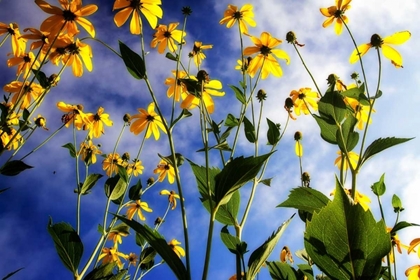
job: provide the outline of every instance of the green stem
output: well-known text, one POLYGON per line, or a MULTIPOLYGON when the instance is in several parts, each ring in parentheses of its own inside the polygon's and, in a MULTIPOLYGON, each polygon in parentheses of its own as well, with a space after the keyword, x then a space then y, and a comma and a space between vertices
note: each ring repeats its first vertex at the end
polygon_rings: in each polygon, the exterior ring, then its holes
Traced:
POLYGON ((210 218, 208 230, 208 235, 206 249, 205 260, 202 278, 202 280, 206 280, 207 278, 208 273, 210 256, 212 243, 212 239, 213 233, 214 223, 216 215, 218 209, 216 207, 212 212, 210 218))
POLYGON ((317 89, 317 90, 321 97, 322 97, 322 94, 312 74, 304 61, 304 60, 294 42, 292 43, 304 67, 312 80, 314 84, 317 89))

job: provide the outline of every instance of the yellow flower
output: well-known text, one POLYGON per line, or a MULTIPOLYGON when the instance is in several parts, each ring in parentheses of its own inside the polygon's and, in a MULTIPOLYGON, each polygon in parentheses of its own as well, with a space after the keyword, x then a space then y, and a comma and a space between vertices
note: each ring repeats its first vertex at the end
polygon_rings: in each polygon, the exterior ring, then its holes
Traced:
POLYGON ((113 173, 118 173, 118 165, 122 165, 123 163, 118 153, 109 153, 103 162, 103 170, 105 170, 108 177, 112 176, 113 173))
POLYGON ((143 202, 139 200, 137 200, 133 203, 131 203, 127 205, 128 209, 126 213, 128 219, 131 221, 136 212, 140 220, 144 221, 145 219, 144 214, 143 216, 142 210, 146 211, 147 212, 152 212, 152 210, 148 205, 146 202, 143 202))
MULTIPOLYGON (((201 93, 201 98, 192 93, 182 93, 182 97, 183 101, 181 104, 181 108, 186 109, 192 109, 196 107, 200 104, 200 100, 203 101, 208 113, 212 114, 214 111, 214 102, 211 96, 224 96, 226 92, 220 91, 222 88, 222 83, 218 80, 204 80, 203 90, 201 93)), ((195 76, 190 78, 194 80, 198 80, 195 76)), ((201 85, 200 88, 201 90, 201 85)))
POLYGON ((417 249, 418 256, 420 259, 420 238, 417 238, 413 239, 410 243, 410 245, 408 249, 407 250, 407 251, 409 255, 412 251, 415 252, 414 248, 415 249, 418 245, 419 247, 417 249))
POLYGON ((156 48, 158 44, 158 53, 163 53, 168 46, 169 51, 174 52, 177 50, 177 44, 175 41, 180 44, 185 42, 182 38, 186 36, 185 32, 175 29, 180 23, 170 23, 169 26, 162 24, 158 26, 151 42, 151 47, 156 48))
POLYGON ((317 99, 319 98, 319 94, 318 93, 313 91, 309 88, 300 88, 299 91, 294 90, 289 94, 292 99, 295 112, 298 117, 302 112, 306 115, 310 113, 308 105, 314 109, 314 110, 318 110, 318 106, 317 99))
POLYGON ((287 260, 292 264, 294 263, 293 258, 291 253, 288 247, 286 246, 284 246, 280 254, 280 260, 282 263, 286 263, 287 261, 287 260))
MULTIPOLYGON (((367 203, 371 203, 371 201, 369 197, 361 193, 356 190, 355 203, 356 204, 360 204, 364 210, 365 211, 367 211, 369 208, 369 204, 367 203)), ((345 193, 350 197, 351 197, 351 189, 344 189, 345 193)), ((330 195, 334 195, 335 193, 335 188, 330 194, 330 195)))
POLYGON ((180 199, 179 195, 174 192, 176 191, 170 190, 172 191, 164 190, 163 190, 158 194, 163 195, 168 195, 168 200, 170 204, 171 205, 172 205, 171 209, 173 210, 175 209, 177 204, 176 199, 180 199))
POLYGON ((210 49, 214 46, 212 45, 203 45, 202 42, 196 41, 194 43, 193 49, 189 54, 189 56, 193 58, 196 65, 198 67, 200 66, 202 62, 206 57, 204 53, 203 54, 203 50, 210 49))
POLYGON ((105 113, 104 114, 104 109, 103 107, 99 107, 97 113, 95 114, 90 113, 86 114, 88 118, 90 124, 88 128, 89 130, 89 137, 93 137, 98 138, 103 134, 104 134, 104 125, 108 126, 112 126, 113 122, 109 119, 109 114, 105 113))
POLYGON ((97 146, 93 144, 92 140, 87 141, 83 142, 80 145, 80 149, 78 154, 81 155, 81 160, 85 162, 87 165, 94 164, 95 164, 97 159, 96 156, 97 155, 102 154, 102 153, 98 148, 97 146))
POLYGON ((35 119, 34 117, 34 121, 37 127, 40 127, 44 129, 44 130, 48 130, 48 128, 46 126, 46 120, 42 115, 38 114, 38 115, 35 119))
POLYGON ((185 252, 183 248, 179 246, 177 246, 181 244, 181 243, 175 239, 172 239, 168 244, 171 248, 178 256, 180 258, 185 256, 185 252))
POLYGON ((133 174, 136 177, 143 173, 144 167, 142 164, 143 163, 139 160, 136 160, 136 161, 128 165, 127 170, 127 174, 129 175, 133 174))
POLYGON ((166 132, 165 127, 160 116, 154 111, 155 105, 153 102, 149 104, 147 111, 141 108, 138 109, 139 113, 131 117, 131 120, 136 119, 130 126, 130 131, 137 135, 141 132, 146 129, 146 139, 150 137, 152 132, 156 141, 160 138, 160 134, 159 127, 165 134, 166 132))
POLYGON ((91 37, 95 37, 95 30, 93 24, 84 17, 91 15, 96 12, 98 8, 97 5, 92 4, 82 7, 82 0, 59 0, 62 9, 56 6, 53 6, 42 0, 35 0, 35 3, 45 12, 52 15, 42 22, 40 29, 45 32, 50 32, 50 35, 55 37, 60 31, 63 25, 64 26, 61 32, 69 34, 72 37, 79 33, 76 23, 80 24, 90 35, 91 37))
POLYGON ((350 5, 351 0, 336 0, 336 6, 331 6, 327 8, 320 8, 320 12, 326 17, 328 17, 328 19, 324 21, 324 22, 322 26, 325 28, 329 26, 336 20, 335 29, 336 34, 339 35, 342 33, 343 24, 343 20, 346 24, 348 23, 348 19, 344 14, 346 10, 350 9, 350 5))
POLYGON ((127 260, 129 261, 129 266, 130 264, 134 266, 135 266, 138 260, 138 256, 134 253, 130 253, 128 256, 127 260))
POLYGON ((359 60, 359 53, 360 57, 367 53, 371 48, 381 49, 383 54, 386 58, 390 60, 393 65, 398 68, 402 68, 402 57, 399 52, 388 44, 394 45, 403 44, 411 37, 411 33, 408 31, 400 31, 402 32, 397 32, 392 35, 382 38, 377 34, 372 35, 370 43, 359 45, 352 53, 349 59, 350 63, 354 63, 359 60))
POLYGON ((22 38, 20 33, 18 24, 14 23, 11 23, 8 25, 4 23, 0 22, 0 36, 7 33, 6 37, 10 35, 12 36, 11 41, 12 51, 14 56, 17 57, 21 56, 24 53, 26 49, 26 39, 22 38))
POLYGON ((118 248, 118 244, 122 244, 122 237, 124 237, 128 236, 128 232, 118 231, 114 231, 112 229, 108 236, 108 240, 113 240, 114 244, 114 246, 113 247, 117 249, 118 248))
POLYGON ((15 105, 19 105, 16 103, 20 103, 20 108, 22 109, 27 108, 31 105, 32 99, 36 100, 40 96, 43 91, 43 89, 39 84, 26 82, 24 86, 21 81, 14 81, 4 86, 3 90, 12 94, 14 94, 12 98, 11 103, 15 105))
POLYGON ((99 260, 103 259, 101 264, 105 264, 114 262, 118 265, 119 269, 122 269, 123 268, 123 264, 120 258, 122 257, 122 258, 126 259, 129 257, 128 256, 120 252, 119 253, 115 247, 111 248, 104 248, 103 247, 102 252, 98 259, 99 260))
POLYGON ((166 175, 168 175, 168 180, 171 185, 174 181, 175 177, 175 172, 173 166, 164 160, 161 160, 154 171, 155 174, 159 174, 158 181, 161 182, 165 179, 166 175))
POLYGON ((177 102, 180 100, 182 94, 186 94, 188 93, 187 88, 184 83, 182 83, 180 79, 187 78, 188 74, 184 71, 180 71, 176 72, 176 70, 172 70, 172 74, 176 77, 174 78, 170 77, 165 79, 165 85, 169 86, 167 93, 168 98, 174 97, 177 102))
POLYGON ((66 124, 66 128, 67 126, 68 128, 71 123, 74 123, 75 127, 79 130, 90 125, 90 122, 88 116, 81 110, 83 110, 83 106, 79 104, 80 105, 75 105, 67 104, 61 101, 57 103, 57 108, 66 113, 66 114, 62 116, 62 122, 66 124))
MULTIPOLYGON (((350 151, 348 154, 348 159, 346 159, 343 163, 343 170, 347 170, 349 166, 348 163, 349 161, 353 169, 355 169, 359 160, 359 155, 354 152, 350 151)), ((342 163, 342 153, 341 151, 337 151, 338 156, 339 155, 336 159, 334 163, 339 169, 341 169, 342 163)))
POLYGON ((12 127, 7 126, 0 129, 0 136, 2 144, 3 149, 11 150, 11 149, 15 150, 21 146, 23 144, 24 140, 22 136, 12 127))
POLYGON ((49 43, 49 42, 48 38, 50 33, 48 32, 43 32, 37 29, 33 28, 26 28, 25 30, 24 28, 24 32, 30 32, 33 34, 23 34, 20 38, 32 40, 39 40, 34 42, 33 42, 30 47, 30 50, 33 50, 41 47, 49 43))
POLYGON ((237 21, 239 24, 240 32, 243 33, 248 33, 248 29, 247 24, 248 24, 253 27, 256 27, 256 23, 253 18, 254 16, 253 10, 253 6, 250 4, 246 4, 239 9, 238 11, 238 7, 233 5, 228 5, 227 9, 224 13, 224 17, 220 20, 219 24, 226 24, 227 28, 231 28, 237 21))
POLYGON ((133 14, 131 19, 130 26, 130 32, 133 34, 142 34, 142 23, 140 15, 140 11, 144 15, 147 20, 152 28, 157 28, 157 18, 162 18, 163 12, 160 6, 161 4, 161 0, 116 0, 114 3, 113 10, 121 9, 114 17, 114 21, 117 27, 121 27, 128 19, 131 14, 133 14))
POLYGON ((18 76, 23 73, 23 78, 26 78, 32 69, 38 69, 39 67, 39 61, 36 60, 34 54, 31 52, 27 53, 23 53, 21 56, 11 58, 7 60, 7 65, 8 67, 12 67, 17 65, 17 71, 16 75, 18 76))
MULTIPOLYGON (((396 233, 395 232, 392 236, 391 234, 391 242, 393 247, 394 245, 397 249, 398 253, 402 254, 402 249, 400 248, 409 249, 409 246, 403 244, 396 233)), ((394 263, 395 259, 395 257, 393 253, 393 250, 391 250, 390 253, 390 263, 394 263)), ((387 231, 388 233, 391 232, 392 228, 391 227, 387 227, 387 231)))
MULTIPOLYGON (((344 97, 344 101, 353 109, 355 117, 358 121, 357 125, 358 129, 363 130, 364 123, 367 123, 368 119, 369 112, 369 108, 370 106, 363 105, 356 99, 348 97, 344 97)), ((369 125, 372 121, 370 117, 369 121, 369 125)), ((373 110, 372 108, 372 112, 375 112, 374 108, 373 110)))
POLYGON ((303 155, 303 147, 301 143, 302 135, 303 134, 299 131, 298 131, 294 134, 294 138, 296 142, 295 147, 295 152, 298 157, 302 157, 303 155))
POLYGON ((405 275, 409 278, 406 279, 411 280, 416 280, 420 279, 420 265, 415 265, 410 267, 405 271, 405 275))
POLYGON ((252 77, 254 77, 258 70, 261 69, 261 78, 263 79, 267 78, 270 73, 277 77, 282 76, 282 70, 280 65, 276 59, 273 54, 278 58, 286 60, 286 63, 289 64, 290 60, 288 55, 285 51, 278 49, 273 49, 277 46, 283 42, 276 38, 272 37, 270 33, 266 32, 262 32, 260 38, 249 35, 255 46, 248 47, 244 49, 244 56, 255 54, 253 53, 258 53, 257 56, 252 59, 248 67, 248 74, 252 77))

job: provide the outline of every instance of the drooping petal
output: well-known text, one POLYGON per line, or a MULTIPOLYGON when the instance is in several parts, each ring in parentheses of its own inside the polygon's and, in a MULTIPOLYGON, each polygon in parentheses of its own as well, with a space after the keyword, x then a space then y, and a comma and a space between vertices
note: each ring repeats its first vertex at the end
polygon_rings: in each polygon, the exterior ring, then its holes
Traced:
POLYGON ((335 17, 331 17, 327 19, 323 22, 322 26, 325 28, 331 25, 334 21, 335 17))
POLYGON ((368 44, 363 44, 358 46, 357 49, 354 50, 350 56, 349 61, 350 63, 354 63, 359 60, 360 57, 366 54, 372 46, 369 42, 368 44), (360 54, 360 56, 359 58, 358 50, 360 54))
POLYGON ((133 9, 129 7, 118 12, 114 17, 114 21, 117 26, 117 27, 121 27, 128 19, 130 15, 133 11, 133 9))
POLYGON ((95 30, 93 24, 88 20, 84 18, 80 17, 79 16, 76 20, 76 22, 80 24, 89 34, 93 39, 95 36, 95 30))
POLYGON ((382 50, 382 52, 386 58, 390 59, 392 63, 395 67, 400 68, 402 67, 402 57, 399 52, 390 46, 384 44, 381 48, 382 50))
POLYGON ((130 23, 130 31, 131 33, 136 35, 141 34, 142 30, 142 25, 140 17, 136 9, 135 11, 134 9, 133 14, 130 23))
POLYGON ((271 51, 277 58, 286 60, 286 64, 290 64, 290 58, 288 54, 283 50, 279 49, 272 49, 271 51))
POLYGON ((127 0, 117 0, 114 2, 113 9, 113 10, 125 8, 129 7, 131 3, 131 1, 127 0))

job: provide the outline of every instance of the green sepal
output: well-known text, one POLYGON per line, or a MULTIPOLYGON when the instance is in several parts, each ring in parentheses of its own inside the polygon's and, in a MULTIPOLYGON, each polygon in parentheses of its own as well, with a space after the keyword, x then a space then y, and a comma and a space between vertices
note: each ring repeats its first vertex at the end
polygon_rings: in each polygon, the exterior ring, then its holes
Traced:
POLYGON ((144 78, 145 76, 146 69, 145 68, 145 64, 142 58, 137 53, 133 51, 126 45, 123 42, 119 41, 119 45, 121 56, 128 71, 134 78, 139 79, 139 80, 144 78))
POLYGON ((8 162, 7 162, 2 166, 0 168, 0 174, 7 176, 15 176, 19 174, 24 170, 33 168, 33 167, 26 164, 23 161, 19 160, 12 160, 8 162))
POLYGON ((61 260, 67 269, 68 268, 72 273, 76 273, 83 253, 83 245, 81 240, 79 236, 75 230, 67 223, 62 222, 60 223, 52 224, 52 220, 50 217, 48 224, 47 229, 52 238, 57 252, 61 260))
POLYGON ((277 244, 280 238, 290 223, 294 215, 282 224, 263 244, 254 251, 252 253, 249 258, 248 263, 248 271, 246 275, 246 280, 256 279, 255 278, 260 269, 272 252, 277 244))

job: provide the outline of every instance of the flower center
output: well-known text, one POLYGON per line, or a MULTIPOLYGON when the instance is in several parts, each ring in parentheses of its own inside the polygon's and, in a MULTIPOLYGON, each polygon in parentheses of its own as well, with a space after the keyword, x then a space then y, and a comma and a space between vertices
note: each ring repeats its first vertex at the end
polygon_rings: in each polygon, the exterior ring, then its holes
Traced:
POLYGON ((166 38, 170 38, 171 36, 171 32, 167 31, 166 30, 163 36, 166 38))
POLYGON ((154 116, 150 115, 147 115, 146 120, 149 122, 153 122, 155 120, 154 116))
POLYGON ((260 53, 264 55, 265 56, 269 56, 267 55, 271 53, 271 48, 270 48, 267 46, 263 45, 260 49, 260 53))
POLYGON ((101 117, 96 113, 94 116, 94 121, 100 121, 101 119, 101 117))
POLYGON ((234 18, 238 20, 242 19, 243 15, 242 12, 238 11, 237 11, 233 14, 233 18, 234 18))
POLYGON ((298 96, 299 99, 303 99, 307 96, 303 93, 300 93, 298 96))
POLYGON ((143 8, 142 7, 141 2, 140 4, 140 0, 129 0, 131 1, 130 6, 131 7, 134 9, 138 8, 139 9, 143 8))
POLYGON ((30 63, 31 61, 31 59, 28 54, 24 56, 23 59, 25 63, 30 63))
POLYGON ((383 41, 381 37, 377 34, 373 34, 371 38, 371 40, 370 44, 374 47, 378 48, 379 46, 380 48, 383 43, 383 41))
POLYGON ((11 35, 15 35, 15 33, 14 29, 13 29, 9 27, 8 29, 7 29, 9 34, 11 35))
POLYGON ((77 43, 73 43, 67 46, 67 51, 68 49, 69 53, 74 54, 78 54, 80 51, 79 47, 75 44, 77 43))
POLYGON ((69 10, 64 10, 63 13, 63 18, 64 18, 66 22, 71 22, 75 20, 77 16, 72 12, 69 10))

